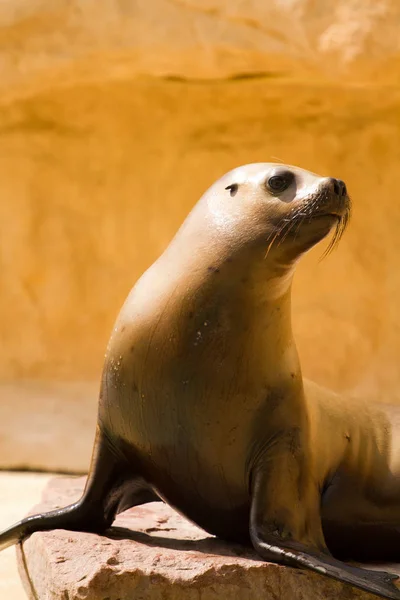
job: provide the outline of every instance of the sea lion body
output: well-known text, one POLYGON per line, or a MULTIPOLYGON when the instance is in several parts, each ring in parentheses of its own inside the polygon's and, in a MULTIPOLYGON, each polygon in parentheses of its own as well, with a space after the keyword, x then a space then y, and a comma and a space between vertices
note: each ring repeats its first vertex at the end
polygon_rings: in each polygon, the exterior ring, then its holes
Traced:
POLYGON ((393 439, 400 440, 395 410, 342 398, 303 379, 291 325, 290 292, 295 266, 300 256, 335 228, 339 237, 348 219, 350 203, 343 181, 318 176, 298 168, 268 164, 248 165, 230 172, 212 186, 197 204, 165 252, 137 282, 121 310, 107 348, 101 386, 96 441, 87 485, 82 499, 73 506, 29 518, 0 534, 0 547, 11 544, 36 530, 61 528, 102 532, 110 526, 117 513, 131 506, 161 498, 209 532, 231 540, 250 541, 263 559, 306 567, 385 597, 399 600, 400 594, 388 574, 371 572, 346 565, 331 557, 327 547, 334 547, 339 555, 347 550, 343 540, 355 539, 353 550, 379 554, 382 545, 398 554, 400 505, 398 478, 400 451, 393 439), (374 527, 374 544, 357 543, 369 530, 374 527))
POLYGON ((305 379, 307 407, 311 427, 309 441, 313 454, 314 472, 323 483, 324 489, 322 496, 321 514, 325 538, 328 546, 335 556, 364 560, 398 560, 400 509, 400 407, 376 403, 331 392, 305 379))

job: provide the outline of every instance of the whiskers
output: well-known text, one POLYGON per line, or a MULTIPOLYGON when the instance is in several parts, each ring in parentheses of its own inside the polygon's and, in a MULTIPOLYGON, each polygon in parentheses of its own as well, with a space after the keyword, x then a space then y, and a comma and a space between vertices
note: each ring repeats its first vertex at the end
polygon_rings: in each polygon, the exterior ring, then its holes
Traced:
POLYGON ((335 230, 331 239, 327 247, 319 260, 321 262, 325 258, 331 254, 333 250, 337 247, 346 229, 350 219, 350 209, 348 209, 345 214, 341 216, 336 226, 335 230))
MULTIPOLYGON (((306 205, 299 206, 293 209, 283 218, 278 223, 275 231, 271 233, 267 240, 268 246, 264 259, 266 259, 276 241, 278 248, 290 234, 293 234, 293 240, 295 240, 305 222, 309 222, 314 218, 325 215, 328 216, 330 212, 326 212, 322 209, 329 204, 328 192, 324 191, 316 195, 308 201, 306 205)), ((350 219, 350 199, 348 199, 348 206, 346 211, 343 215, 339 217, 332 237, 327 247, 320 258, 321 261, 333 252, 339 243, 346 229, 350 219)))

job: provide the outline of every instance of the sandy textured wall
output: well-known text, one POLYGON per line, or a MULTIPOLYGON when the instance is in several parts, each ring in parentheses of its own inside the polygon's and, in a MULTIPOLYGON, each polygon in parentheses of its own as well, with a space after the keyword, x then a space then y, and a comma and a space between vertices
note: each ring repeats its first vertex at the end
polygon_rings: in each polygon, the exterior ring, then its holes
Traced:
POLYGON ((400 165, 400 10, 395 2, 314 2, 191 0, 104 3, 100 11, 95 2, 12 1, 0 7, 0 337, 0 464, 80 469, 87 465, 96 410, 96 390, 106 342, 117 312, 133 282, 162 251, 193 204, 213 180, 232 167, 248 162, 280 160, 346 180, 353 199, 355 216, 339 250, 320 264, 321 247, 312 252, 301 264, 294 287, 294 323, 305 374, 336 389, 356 389, 383 399, 400 400, 400 337, 398 307, 400 300, 400 206, 396 190, 400 165))

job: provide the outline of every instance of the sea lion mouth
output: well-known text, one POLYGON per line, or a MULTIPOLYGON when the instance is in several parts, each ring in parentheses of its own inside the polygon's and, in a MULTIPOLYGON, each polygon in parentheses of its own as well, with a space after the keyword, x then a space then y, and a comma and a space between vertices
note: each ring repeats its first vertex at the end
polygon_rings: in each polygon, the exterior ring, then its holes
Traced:
POLYGON ((334 229, 332 238, 322 256, 323 259, 330 254, 338 245, 349 223, 351 214, 351 202, 350 197, 346 194, 340 197, 323 190, 309 198, 306 202, 292 209, 286 217, 281 218, 273 235, 273 239, 268 240, 269 244, 267 254, 276 241, 279 246, 288 238, 299 242, 303 236, 309 239, 309 243, 305 240, 307 246, 310 247, 325 237, 334 229), (306 225, 312 225, 313 232, 310 237, 304 233, 309 229, 306 225), (321 226, 320 230, 315 231, 320 220, 321 226))

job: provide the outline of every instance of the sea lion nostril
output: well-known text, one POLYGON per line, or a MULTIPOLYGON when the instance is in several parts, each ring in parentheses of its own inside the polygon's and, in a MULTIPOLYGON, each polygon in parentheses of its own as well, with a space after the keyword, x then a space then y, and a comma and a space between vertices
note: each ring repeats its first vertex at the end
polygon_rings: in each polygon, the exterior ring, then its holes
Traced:
POLYGON ((347 193, 346 185, 345 184, 342 180, 338 179, 337 181, 339 188, 339 195, 341 196, 345 196, 347 193))
POLYGON ((333 183, 333 187, 335 194, 341 197, 346 195, 347 193, 346 185, 345 184, 342 180, 338 179, 332 179, 333 183))
POLYGON ((333 184, 333 188, 336 195, 340 195, 340 188, 339 184, 337 180, 334 180, 333 184))

